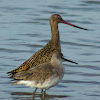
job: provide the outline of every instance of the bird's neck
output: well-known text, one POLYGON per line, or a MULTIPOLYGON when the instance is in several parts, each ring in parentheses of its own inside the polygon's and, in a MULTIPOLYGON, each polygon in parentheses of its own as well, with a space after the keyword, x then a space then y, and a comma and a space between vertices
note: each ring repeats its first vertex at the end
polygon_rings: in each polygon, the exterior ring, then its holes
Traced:
POLYGON ((58 23, 55 23, 51 24, 51 31, 52 35, 51 40, 54 40, 52 41, 56 42, 60 44, 60 40, 58 27, 58 23))
POLYGON ((51 64, 55 67, 62 67, 62 61, 61 60, 56 58, 52 58, 51 60, 51 64))

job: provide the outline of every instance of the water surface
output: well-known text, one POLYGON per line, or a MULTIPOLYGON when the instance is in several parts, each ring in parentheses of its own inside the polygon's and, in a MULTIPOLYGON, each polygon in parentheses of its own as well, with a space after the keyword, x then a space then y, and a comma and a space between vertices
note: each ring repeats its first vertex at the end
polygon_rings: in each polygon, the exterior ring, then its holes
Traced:
MULTIPOLYGON (((20 0, 8 0, 10 1, 5 0, 1 0, 0 3, 0 59, 0 99, 3 100, 32 100, 32 94, 35 88, 31 88, 23 86, 15 86, 8 85, 11 83, 11 79, 7 78, 9 77, 6 73, 16 68, 30 57, 38 50, 40 49, 50 40, 51 36, 49 21, 51 15, 56 13, 62 15, 63 19, 73 24, 89 29, 89 31, 87 31, 75 28, 67 25, 61 24, 59 24, 60 38, 61 42, 62 52, 66 58, 70 59, 79 63, 76 65, 66 62, 64 62, 65 70, 66 70, 65 75, 62 81, 56 86, 46 91, 48 95, 46 96, 46 100, 99 100, 100 98, 100 12, 100 1, 98 0, 76 0, 74 3, 74 0, 60 0, 56 1, 52 0, 49 1, 45 0, 40 1, 38 0, 27 0, 29 1, 24 0, 18 1, 20 0)), ((40 89, 39 89, 35 99, 40 100, 41 98, 40 89)))

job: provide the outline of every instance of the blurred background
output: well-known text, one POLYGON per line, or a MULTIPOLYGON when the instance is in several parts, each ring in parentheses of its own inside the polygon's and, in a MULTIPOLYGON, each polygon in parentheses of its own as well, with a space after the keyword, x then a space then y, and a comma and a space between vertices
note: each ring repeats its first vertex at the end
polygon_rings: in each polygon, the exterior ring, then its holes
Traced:
MULTIPOLYGON (((47 95, 48 94, 45 100, 99 100, 100 98, 100 0, 56 0, 58 1, 52 0, 0 0, 0 99, 3 100, 32 100, 33 95, 32 94, 35 88, 32 88, 24 86, 18 85, 19 86, 14 85, 14 86, 9 85, 12 81, 6 73, 16 68, 30 57, 37 51, 46 45, 46 44, 51 38, 51 32, 49 22, 50 16, 53 14, 60 14, 64 20, 81 27, 89 29, 88 31, 79 29, 63 24, 59 24, 60 40, 61 41, 62 53, 63 53, 65 58, 67 58, 76 62, 78 62, 78 65, 73 64, 66 62, 63 63, 66 71, 63 80, 56 86, 46 91, 47 95)), ((35 99, 36 100, 41 100, 41 98, 40 89, 38 89, 35 99)))

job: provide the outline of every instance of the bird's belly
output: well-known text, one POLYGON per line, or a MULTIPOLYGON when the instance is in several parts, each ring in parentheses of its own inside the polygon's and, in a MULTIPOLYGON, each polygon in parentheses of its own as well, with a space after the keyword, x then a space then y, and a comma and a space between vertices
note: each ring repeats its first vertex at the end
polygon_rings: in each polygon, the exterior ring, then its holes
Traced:
POLYGON ((62 74, 62 76, 58 77, 60 76, 54 77, 53 76, 47 79, 43 82, 42 81, 28 80, 21 80, 15 85, 25 85, 31 87, 39 88, 44 89, 50 89, 48 88, 52 87, 56 85, 62 80, 63 76, 62 74))

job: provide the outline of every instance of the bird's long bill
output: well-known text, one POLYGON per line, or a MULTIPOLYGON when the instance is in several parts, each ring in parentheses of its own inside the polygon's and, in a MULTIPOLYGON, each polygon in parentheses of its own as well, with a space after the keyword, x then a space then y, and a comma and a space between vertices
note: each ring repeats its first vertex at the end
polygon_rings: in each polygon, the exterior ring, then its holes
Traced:
POLYGON ((89 30, 75 25, 74 25, 63 20, 62 23, 75 27, 80 29, 87 30, 89 30))
POLYGON ((63 57, 61 58, 65 61, 67 61, 73 63, 78 64, 78 63, 67 59, 63 57))

